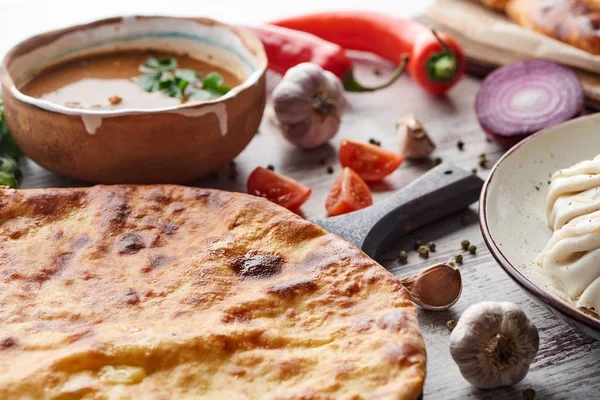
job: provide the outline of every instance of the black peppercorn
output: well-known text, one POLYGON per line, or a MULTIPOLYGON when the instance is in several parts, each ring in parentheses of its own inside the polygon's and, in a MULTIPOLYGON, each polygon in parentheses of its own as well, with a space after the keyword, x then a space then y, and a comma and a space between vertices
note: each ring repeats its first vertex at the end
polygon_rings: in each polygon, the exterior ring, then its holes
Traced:
POLYGON ((523 391, 523 399, 526 400, 534 400, 536 395, 536 394, 535 390, 529 388, 523 391))
POLYGON ((450 320, 448 321, 447 321, 446 325, 449 331, 453 331, 453 330, 456 326, 457 322, 454 320, 450 320))
POLYGON ((479 156, 479 166, 483 168, 485 168, 487 164, 487 159, 485 153, 480 153, 479 156))
POLYGON ((369 143, 377 146, 381 146, 381 142, 373 138, 370 138, 369 141, 369 143))
POLYGON ((400 251, 398 258, 400 263, 403 264, 405 264, 407 262, 408 256, 407 252, 403 250, 404 251, 400 251))

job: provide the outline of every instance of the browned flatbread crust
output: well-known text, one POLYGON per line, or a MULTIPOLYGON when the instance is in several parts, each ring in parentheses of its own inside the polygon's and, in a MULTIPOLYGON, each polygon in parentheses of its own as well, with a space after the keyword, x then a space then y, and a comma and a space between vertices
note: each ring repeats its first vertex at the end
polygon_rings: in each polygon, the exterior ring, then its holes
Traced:
POLYGON ((500 11, 504 11, 506 7, 507 3, 511 0, 481 0, 482 3, 487 7, 496 10, 500 11))
POLYGON ((417 324, 416 311, 400 281, 352 245, 272 203, 254 196, 179 186, 96 186, 87 189, 0 190, 0 399, 281 399, 415 399, 421 393, 425 374, 425 349, 417 324))
POLYGON ((600 12, 589 7, 580 0, 512 0, 507 4, 506 11, 508 16, 517 23, 525 27, 544 34, 593 54, 600 54, 600 12))
POLYGON ((592 10, 599 11, 600 11, 600 0, 579 0, 585 5, 592 10))

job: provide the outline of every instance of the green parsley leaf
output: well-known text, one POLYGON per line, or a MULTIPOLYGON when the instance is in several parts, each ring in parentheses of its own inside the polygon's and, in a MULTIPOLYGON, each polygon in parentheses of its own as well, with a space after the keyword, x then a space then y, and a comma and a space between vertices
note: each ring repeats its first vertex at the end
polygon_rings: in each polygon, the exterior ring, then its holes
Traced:
POLYGON ((199 73, 191 69, 178 69, 176 59, 168 57, 164 57, 159 59, 151 58, 145 61, 144 65, 155 70, 154 72, 146 73, 136 78, 136 83, 148 92, 161 91, 169 96, 185 100, 189 99, 202 100, 208 100, 220 97, 228 92, 230 88, 223 84, 223 77, 219 74, 215 72, 210 73, 201 80, 199 73))
POLYGON ((185 87, 187 86, 187 81, 180 80, 176 78, 166 80, 159 82, 159 90, 167 94, 168 96, 177 98, 182 99, 185 97, 184 94, 185 87))
POLYGON ((179 87, 183 92, 187 86, 189 82, 187 80, 176 78, 176 82, 179 87))
POLYGON ((18 183, 14 175, 10 173, 0 171, 0 185, 4 186, 8 186, 10 188, 18 188, 18 183))
POLYGON ((150 72, 152 73, 147 73, 140 76, 136 78, 136 83, 146 91, 151 92, 158 90, 162 75, 162 72, 150 72))
POLYGON ((193 88, 190 92, 188 98, 192 100, 210 100, 221 97, 222 93, 219 92, 212 89, 205 89, 193 88))
POLYGON ((16 161, 11 157, 4 157, 0 156, 0 172, 4 172, 12 174, 15 174, 18 170, 18 166, 16 161))
POLYGON ((205 87, 214 87, 222 85, 224 78, 219 74, 215 72, 210 72, 212 73, 207 74, 203 80, 203 83, 205 87))
POLYGON ((174 71, 174 76, 179 79, 187 81, 188 83, 195 82, 198 77, 198 75, 194 70, 190 69, 178 69, 174 71))
POLYGON ((0 88, 0 154, 3 156, 0 156, 0 185, 7 186, 11 188, 18 188, 18 182, 16 176, 20 176, 20 171, 18 167, 18 160, 23 154, 14 141, 8 129, 4 115, 4 107, 2 93, 0 88))
POLYGON ((211 89, 217 92, 221 95, 226 94, 231 89, 227 86, 223 85, 223 77, 219 74, 215 72, 210 72, 202 81, 204 89, 211 89))
POLYGON ((5 121, 4 114, 4 107, 2 94, 1 87, 0 89, 0 141, 1 141, 3 137, 9 134, 8 132, 8 128, 5 121))
POLYGON ((154 69, 158 71, 171 71, 177 69, 177 62, 175 58, 169 57, 162 57, 158 59, 154 58, 150 58, 146 61, 144 65, 149 68, 154 69))
POLYGON ((18 161, 24 154, 20 148, 17 145, 13 138, 7 130, 6 135, 0 137, 1 142, 0 145, 0 154, 10 157, 18 161))
POLYGON ((24 156, 23 155, 22 151, 19 149, 9 131, 4 114, 4 107, 1 88, 0 91, 0 156, 4 156, 8 158, 12 158, 15 166, 13 173, 18 176, 21 173, 18 169, 17 163, 20 157, 24 156))

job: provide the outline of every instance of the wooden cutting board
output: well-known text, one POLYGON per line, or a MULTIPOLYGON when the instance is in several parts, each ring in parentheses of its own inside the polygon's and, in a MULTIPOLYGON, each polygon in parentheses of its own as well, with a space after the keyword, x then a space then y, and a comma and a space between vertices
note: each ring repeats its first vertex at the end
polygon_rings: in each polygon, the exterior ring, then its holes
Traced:
MULTIPOLYGON (((441 30, 451 35, 461 44, 467 59, 467 72, 473 75, 483 77, 498 67, 525 59, 534 58, 535 54, 522 51, 515 51, 506 45, 507 41, 518 41, 520 35, 530 41, 534 35, 536 40, 549 47, 558 48, 564 45, 551 38, 543 36, 520 27, 501 14, 487 9, 481 5, 470 1, 442 0, 433 5, 427 14, 416 19, 421 22, 441 30), (469 29, 455 29, 461 22, 456 19, 467 20, 471 17, 473 21, 481 21, 482 16, 490 17, 490 21, 502 22, 513 25, 510 35, 506 35, 502 42, 495 46, 488 40, 481 40, 479 35, 469 35, 469 29)), ((590 108, 600 111, 600 69, 597 74, 574 66, 569 66, 578 76, 583 86, 586 99, 586 105, 590 108)), ((494 31, 500 41, 503 36, 494 31)))

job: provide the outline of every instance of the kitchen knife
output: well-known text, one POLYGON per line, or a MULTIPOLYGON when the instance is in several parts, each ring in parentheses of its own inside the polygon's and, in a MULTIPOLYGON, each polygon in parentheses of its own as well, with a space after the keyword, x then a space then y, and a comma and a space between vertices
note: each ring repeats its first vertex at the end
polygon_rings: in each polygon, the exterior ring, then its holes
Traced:
POLYGON ((444 163, 432 169, 410 184, 395 193, 383 202, 355 212, 340 216, 328 218, 315 222, 326 230, 343 238, 361 249, 371 258, 376 258, 397 239, 411 231, 430 223, 445 216, 458 212, 478 200, 483 184, 483 180, 474 174, 451 164, 444 163))

